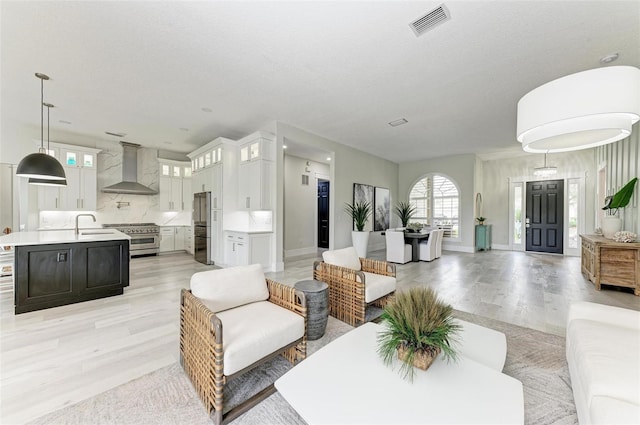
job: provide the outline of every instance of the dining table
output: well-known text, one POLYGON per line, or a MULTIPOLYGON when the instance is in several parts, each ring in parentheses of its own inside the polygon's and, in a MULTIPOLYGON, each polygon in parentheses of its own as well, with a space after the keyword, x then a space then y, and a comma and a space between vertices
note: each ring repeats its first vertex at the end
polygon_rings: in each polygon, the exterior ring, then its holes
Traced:
POLYGON ((405 242, 411 244, 412 248, 412 262, 419 262, 419 242, 424 239, 428 239, 430 231, 426 232, 409 232, 405 230, 404 235, 405 242))

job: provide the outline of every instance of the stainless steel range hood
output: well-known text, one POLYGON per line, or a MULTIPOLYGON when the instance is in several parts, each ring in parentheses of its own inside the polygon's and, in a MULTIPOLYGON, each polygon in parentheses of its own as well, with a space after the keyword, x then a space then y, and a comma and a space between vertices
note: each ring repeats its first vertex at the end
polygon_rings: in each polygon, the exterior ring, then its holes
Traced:
POLYGON ((102 192, 109 193, 131 194, 142 195, 154 195, 158 193, 152 189, 137 182, 137 150, 141 145, 121 141, 120 143, 123 148, 123 156, 122 171, 123 181, 119 183, 102 188, 102 192))

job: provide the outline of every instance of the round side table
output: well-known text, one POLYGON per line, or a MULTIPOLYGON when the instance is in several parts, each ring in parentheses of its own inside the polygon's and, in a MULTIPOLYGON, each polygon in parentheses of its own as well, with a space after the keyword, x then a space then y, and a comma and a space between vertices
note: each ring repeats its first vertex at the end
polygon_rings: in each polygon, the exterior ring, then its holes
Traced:
POLYGON ((307 340, 316 340, 320 338, 324 335, 328 318, 328 287, 327 283, 315 280, 306 280, 298 282, 294 285, 295 289, 302 291, 305 295, 306 299, 307 313, 307 340))

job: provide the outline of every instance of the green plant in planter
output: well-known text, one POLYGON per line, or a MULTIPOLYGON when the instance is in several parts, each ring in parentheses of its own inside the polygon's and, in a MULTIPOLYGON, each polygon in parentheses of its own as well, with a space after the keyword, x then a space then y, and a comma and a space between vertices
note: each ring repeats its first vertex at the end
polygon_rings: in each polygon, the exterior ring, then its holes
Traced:
POLYGON ((401 201, 395 206, 394 212, 400 219, 403 227, 407 227, 409 221, 416 211, 416 206, 407 201, 401 201))
POLYGON ((487 219, 481 216, 479 217, 476 218, 476 219, 480 225, 483 225, 485 220, 487 219))
POLYGON ((462 327, 455 323, 452 316, 453 308, 449 305, 439 300, 434 290, 430 288, 418 287, 397 294, 392 301, 387 304, 381 317, 381 322, 384 326, 384 330, 378 334, 378 352, 384 360, 385 364, 390 365, 394 357, 398 356, 398 350, 402 350, 405 356, 399 373, 406 379, 412 381, 414 374, 414 358, 424 355, 435 357, 441 351, 446 360, 456 360, 456 352, 454 348, 456 341, 456 335, 462 327))
POLYGON ((605 197, 605 206, 601 209, 608 210, 608 215, 615 215, 618 209, 626 207, 629 203, 634 191, 635 185, 638 180, 637 176, 630 181, 616 193, 612 196, 605 197))
POLYGON ((370 216, 372 211, 371 208, 371 204, 368 202, 355 202, 352 204, 346 203, 345 208, 345 212, 350 215, 355 223, 356 227, 358 231, 363 231, 364 227, 370 216))

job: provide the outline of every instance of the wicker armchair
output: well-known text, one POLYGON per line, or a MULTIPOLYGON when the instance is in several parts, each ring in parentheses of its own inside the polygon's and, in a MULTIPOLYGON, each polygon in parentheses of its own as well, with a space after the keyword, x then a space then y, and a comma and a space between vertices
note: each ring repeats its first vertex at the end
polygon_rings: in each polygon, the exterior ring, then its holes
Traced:
MULTIPOLYGON (((183 289, 181 293, 180 328, 180 361, 182 366, 216 425, 228 422, 245 412, 275 391, 273 384, 229 411, 225 411, 224 400, 224 391, 227 381, 281 354, 293 364, 306 358, 306 303, 303 293, 293 288, 265 278, 268 289, 268 300, 243 305, 215 313, 207 305, 207 300, 203 300, 193 295, 191 290, 183 289), (251 308, 279 310, 272 305, 280 307, 284 310, 295 313, 303 318, 304 329, 302 337, 289 342, 266 355, 257 354, 252 350, 245 350, 240 353, 232 348, 246 345, 247 329, 254 328, 263 334, 269 323, 259 311, 251 308), (229 333, 223 334, 223 322, 234 319, 234 325, 228 329, 236 329, 236 336, 229 333), (235 347, 225 345, 225 339, 235 342, 235 347), (234 365, 230 369, 225 361, 233 360, 234 365), (241 320, 241 332, 236 328, 241 320), (234 354, 237 359, 230 359, 234 354)), ((262 349, 266 344, 262 341, 256 341, 262 349)), ((276 317, 280 314, 292 315, 276 311, 276 317)), ((274 327, 273 333, 281 332, 274 327)))
POLYGON ((333 264, 325 261, 314 261, 313 272, 314 279, 328 283, 329 289, 329 314, 334 317, 353 326, 357 326, 365 322, 366 312, 366 307, 371 304, 382 308, 396 291, 396 265, 385 261, 363 258, 358 258, 356 253, 355 257, 360 264, 360 270, 333 264))

